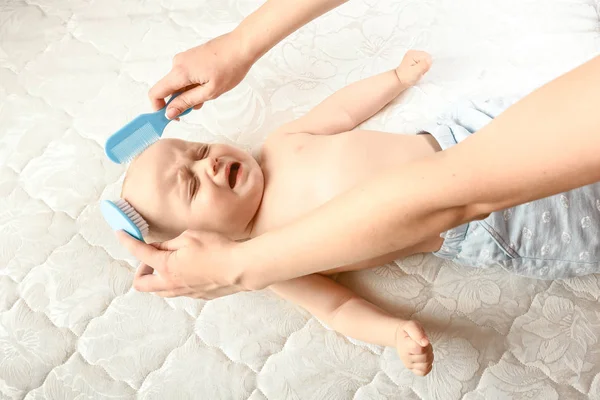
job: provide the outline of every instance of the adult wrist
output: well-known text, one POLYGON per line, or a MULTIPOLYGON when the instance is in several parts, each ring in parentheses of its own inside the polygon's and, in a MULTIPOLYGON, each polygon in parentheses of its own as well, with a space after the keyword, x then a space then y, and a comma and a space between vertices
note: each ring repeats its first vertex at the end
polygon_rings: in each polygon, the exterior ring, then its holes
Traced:
POLYGON ((243 291, 249 291, 262 290, 270 284, 265 279, 265 277, 257 267, 257 261, 253 259, 252 254, 248 251, 247 242, 236 244, 231 251, 231 265, 233 269, 233 273, 229 282, 243 291))
POLYGON ((248 63, 250 67, 270 49, 267 44, 261 42, 257 34, 250 29, 247 29, 245 24, 243 23, 229 33, 238 45, 238 50, 241 56, 247 64, 248 63))

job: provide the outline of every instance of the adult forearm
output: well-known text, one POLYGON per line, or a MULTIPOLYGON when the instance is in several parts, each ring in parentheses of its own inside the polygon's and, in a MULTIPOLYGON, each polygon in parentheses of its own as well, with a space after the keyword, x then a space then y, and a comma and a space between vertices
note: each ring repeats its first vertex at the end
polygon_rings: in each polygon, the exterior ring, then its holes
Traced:
POLYGON ((291 224, 269 232, 243 243, 239 246, 237 259, 242 271, 241 284, 251 289, 260 289, 272 283, 326 270, 345 265, 350 265, 396 251, 415 244, 431 234, 432 227, 439 227, 440 233, 445 227, 454 226, 465 220, 466 207, 440 208, 439 198, 443 193, 436 182, 445 175, 439 159, 433 158, 427 162, 423 161, 406 168, 390 171, 336 198, 291 224))
POLYGON ((480 215, 589 184, 600 180, 600 112, 596 111, 600 103, 600 56, 542 87, 511 107, 478 133, 450 149, 389 172, 336 198, 303 218, 278 230, 267 233, 245 243, 240 248, 240 259, 244 266, 242 281, 251 288, 263 287, 270 283, 358 262, 392 252, 416 244, 426 238, 473 219, 480 215))
POLYGON ((283 39, 309 22, 347 1, 348 0, 269 0, 249 16, 234 30, 238 35, 250 57, 257 60, 283 39))
POLYGON ((449 190, 450 204, 465 204, 478 205, 483 212, 491 212, 580 187, 600 180, 600 57, 596 57, 590 61, 533 92, 511 107, 474 135, 446 152, 446 164, 456 176, 453 183, 459 185, 453 190, 449 190))

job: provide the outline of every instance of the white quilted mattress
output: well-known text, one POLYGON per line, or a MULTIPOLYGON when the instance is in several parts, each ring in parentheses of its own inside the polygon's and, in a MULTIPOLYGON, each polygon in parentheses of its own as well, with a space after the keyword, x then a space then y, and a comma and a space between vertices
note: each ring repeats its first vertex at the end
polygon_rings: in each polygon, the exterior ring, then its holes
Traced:
MULTIPOLYGON (((146 93, 150 86, 168 71, 172 55, 231 29, 261 3, 254 0, 0 0, 0 399, 458 399, 600 399, 600 275, 553 283, 512 277, 501 271, 459 268, 428 256, 418 256, 390 266, 344 275, 340 279, 388 310, 423 321, 433 341, 437 360, 431 375, 419 379, 404 369, 394 350, 363 345, 328 330, 307 313, 267 293, 246 293, 208 302, 185 299, 166 300, 131 290, 135 261, 120 247, 99 214, 98 201, 118 196, 124 168, 111 163, 103 154, 103 141, 132 117, 149 109, 146 93)), ((596 55, 600 48, 597 0, 354 0, 297 32, 265 56, 237 89, 169 127, 167 135, 207 141, 224 140, 246 146, 256 146, 272 128, 303 112, 346 83, 395 66, 408 48, 428 49, 435 58, 434 66, 423 82, 367 124, 370 128, 411 133, 455 101, 470 96, 505 96, 521 94, 596 55)))

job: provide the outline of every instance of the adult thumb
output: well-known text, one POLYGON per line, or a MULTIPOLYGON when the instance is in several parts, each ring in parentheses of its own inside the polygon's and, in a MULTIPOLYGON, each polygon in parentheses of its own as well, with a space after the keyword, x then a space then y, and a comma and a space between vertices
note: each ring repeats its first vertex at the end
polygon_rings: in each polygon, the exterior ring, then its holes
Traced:
POLYGON ((208 87, 201 85, 199 85, 183 92, 167 105, 166 116, 169 120, 175 118, 185 111, 191 108, 201 104, 210 99, 208 87))
POLYGON ((427 336, 422 326, 418 322, 410 321, 404 325, 403 328, 407 335, 414 341, 423 347, 429 345, 429 341, 427 336))
POLYGON ((189 239, 184 232, 178 236, 169 240, 161 242, 156 242, 149 244, 159 250, 170 252, 173 252, 181 249, 185 247, 189 244, 189 239))

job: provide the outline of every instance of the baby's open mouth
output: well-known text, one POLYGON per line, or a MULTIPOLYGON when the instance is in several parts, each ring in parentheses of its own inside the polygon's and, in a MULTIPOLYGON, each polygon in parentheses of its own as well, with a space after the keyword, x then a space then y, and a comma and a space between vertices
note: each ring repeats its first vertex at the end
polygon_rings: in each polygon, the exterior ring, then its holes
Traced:
POLYGON ((234 162, 231 166, 229 172, 228 180, 230 188, 232 189, 236 186, 238 172, 240 167, 240 163, 236 162, 234 162))

